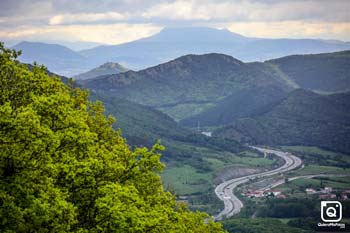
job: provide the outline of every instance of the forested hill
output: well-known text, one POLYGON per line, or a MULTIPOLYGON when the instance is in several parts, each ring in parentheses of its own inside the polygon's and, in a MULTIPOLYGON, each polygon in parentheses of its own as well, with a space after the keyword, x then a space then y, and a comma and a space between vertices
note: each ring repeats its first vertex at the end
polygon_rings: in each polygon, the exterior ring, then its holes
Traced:
MULTIPOLYGON (((278 75, 279 79, 283 81, 292 88, 299 88, 310 89, 322 92, 342 92, 350 90, 350 51, 345 51, 341 52, 309 55, 298 55, 290 56, 268 61, 264 63, 266 69, 271 73, 278 75)), ((216 126, 228 124, 236 118, 253 116, 259 114, 286 96, 286 92, 277 87, 273 87, 263 89, 259 88, 247 89, 241 92, 233 94, 216 103, 215 106, 195 115, 182 120, 181 124, 194 127, 199 121, 201 125, 208 126, 216 126)))
POLYGON ((32 70, 16 61, 17 52, 5 49, 0 42, 0 79, 1 83, 0 97, 0 200, 1 230, 5 232, 177 232, 222 232, 221 225, 213 222, 207 214, 199 212, 190 212, 184 203, 176 203, 174 195, 164 191, 159 174, 164 166, 160 161, 161 145, 157 144, 150 149, 144 148, 130 148, 120 134, 112 128, 113 118, 103 116, 103 106, 99 103, 88 102, 88 92, 65 85, 56 78, 49 77, 44 69, 34 66, 32 70))
POLYGON ((86 72, 74 76, 73 78, 77 80, 83 80, 95 78, 101 76, 115 74, 127 71, 128 69, 118 63, 110 62, 106 62, 108 63, 105 63, 100 66, 86 72))
MULTIPOLYGON (((154 107, 166 113, 175 119, 179 120, 191 116, 215 105, 224 98, 233 95, 240 95, 240 93, 250 90, 278 88, 282 93, 291 90, 291 87, 278 77, 273 70, 261 63, 246 64, 229 56, 221 54, 207 54, 205 55, 187 55, 166 63, 137 72, 132 71, 110 76, 86 81, 81 83, 85 86, 98 92, 108 93, 109 96, 124 98, 137 103, 154 107)), ((267 103, 276 101, 273 96, 265 98, 267 103)))
POLYGON ((268 61, 264 63, 272 66, 272 67, 281 72, 281 75, 295 83, 300 87, 306 89, 310 89, 328 92, 350 91, 350 50, 346 51, 331 53, 308 55, 294 55, 268 61))
POLYGON ((220 139, 212 137, 207 137, 197 132, 191 131, 181 126, 170 117, 163 113, 150 107, 145 106, 123 99, 117 98, 113 98, 101 94, 97 94, 92 92, 90 96, 91 100, 102 100, 105 106, 107 114, 111 114, 117 118, 113 128, 121 129, 123 137, 126 137, 128 143, 133 146, 145 146, 150 147, 160 139, 162 143, 166 148, 163 154, 162 160, 179 165, 187 164, 196 167, 204 166, 204 162, 201 160, 202 154, 193 151, 193 148, 205 148, 206 150, 223 151, 237 153, 249 149, 234 140, 220 139))
POLYGON ((248 142, 269 145, 298 145, 317 146, 332 150, 350 153, 350 144, 348 139, 350 138, 350 93, 344 93, 328 95, 321 95, 306 90, 298 89, 291 93, 283 100, 264 113, 254 117, 237 119, 231 124, 216 131, 215 135, 228 138, 233 138, 248 142))

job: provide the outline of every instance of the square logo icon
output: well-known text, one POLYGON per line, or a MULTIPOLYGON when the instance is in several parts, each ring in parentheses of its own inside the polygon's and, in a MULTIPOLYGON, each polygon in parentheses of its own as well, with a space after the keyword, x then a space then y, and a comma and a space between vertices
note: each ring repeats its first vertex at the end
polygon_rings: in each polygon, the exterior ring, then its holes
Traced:
POLYGON ((341 221, 342 217, 342 204, 338 201, 321 201, 321 218, 323 222, 337 222, 341 221))

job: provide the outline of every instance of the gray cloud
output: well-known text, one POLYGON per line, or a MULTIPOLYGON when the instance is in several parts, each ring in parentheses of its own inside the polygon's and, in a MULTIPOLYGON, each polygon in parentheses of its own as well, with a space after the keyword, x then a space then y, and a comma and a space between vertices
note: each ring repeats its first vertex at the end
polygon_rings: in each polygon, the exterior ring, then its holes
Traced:
MULTIPOLYGON (((332 27, 330 38, 343 39, 350 22, 350 1, 346 0, 268 0, 146 0, 105 0, 101 1, 95 0, 7 0, 0 0, 0 29, 7 38, 16 37, 21 39, 20 35, 36 31, 42 26, 52 37, 57 29, 62 33, 63 27, 85 27, 90 24, 94 29, 97 24, 108 29, 107 25, 121 24, 126 25, 152 25, 152 27, 183 26, 210 26, 221 25, 220 27, 239 23, 243 28, 245 24, 258 25, 269 23, 282 26, 275 29, 276 36, 283 27, 283 22, 291 26, 291 21, 300 28, 299 33, 302 33, 303 24, 307 26, 317 23, 318 27, 321 28, 320 23, 325 25, 322 29, 326 35, 328 24, 332 27)), ((311 36, 306 34, 299 37, 311 36)))
MULTIPOLYGON (((101 1, 95 0, 20 0, 16 1, 10 0, 0 0, 0 17, 19 16, 30 15, 34 17, 40 14, 53 16, 57 14, 102 13, 107 11, 109 12, 130 13, 137 19, 146 11, 168 5, 170 7, 180 3, 191 5, 194 10, 199 8, 204 9, 209 7, 213 7, 219 9, 221 5, 228 7, 227 11, 231 11, 231 15, 225 12, 226 19, 236 19, 249 21, 257 19, 262 20, 301 20, 306 19, 340 21, 349 21, 350 4, 348 0, 286 0, 282 1, 278 0, 182 0, 150 0, 146 1, 142 0, 105 0, 101 1)), ((219 11, 217 15, 212 15, 211 19, 222 18, 219 11)), ((167 17, 180 13, 174 9, 173 14, 167 15, 167 17)), ((187 19, 191 17, 189 14, 187 19)))

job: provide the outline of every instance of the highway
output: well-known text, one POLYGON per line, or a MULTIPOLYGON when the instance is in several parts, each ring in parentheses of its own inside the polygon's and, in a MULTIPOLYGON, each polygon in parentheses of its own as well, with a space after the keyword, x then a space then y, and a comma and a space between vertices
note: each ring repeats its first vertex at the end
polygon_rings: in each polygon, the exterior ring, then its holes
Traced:
POLYGON ((237 198, 234 194, 234 189, 239 185, 247 182, 252 179, 256 178, 260 178, 274 175, 286 172, 294 169, 302 165, 301 159, 287 152, 257 147, 251 147, 264 153, 274 154, 286 161, 282 166, 278 168, 273 170, 255 174, 241 177, 232 179, 224 182, 220 184, 215 188, 215 192, 218 198, 224 202, 224 208, 218 215, 214 216, 214 220, 222 220, 223 217, 227 217, 227 218, 239 213, 243 206, 242 201, 237 198))

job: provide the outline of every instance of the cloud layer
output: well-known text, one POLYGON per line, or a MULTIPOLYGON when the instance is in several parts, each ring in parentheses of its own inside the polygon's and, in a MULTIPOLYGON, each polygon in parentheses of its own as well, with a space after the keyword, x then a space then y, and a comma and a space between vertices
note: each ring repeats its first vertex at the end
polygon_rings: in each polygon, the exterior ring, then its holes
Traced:
POLYGON ((61 38, 70 41, 92 41, 111 44, 121 43, 147 36, 157 32, 163 27, 174 26, 206 26, 226 29, 249 36, 278 38, 276 37, 337 39, 350 41, 350 2, 346 0, 287 0, 283 1, 271 0, 173 0, 151 0, 147 1, 139 0, 106 0, 102 1, 92 0, 88 1, 80 0, 20 0, 16 1, 8 0, 0 0, 0 40, 51 40, 61 38))

